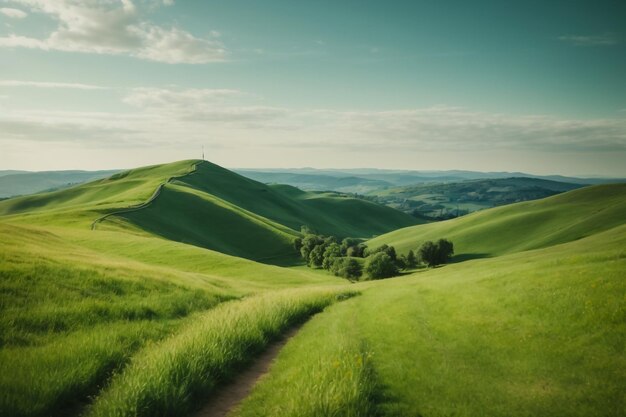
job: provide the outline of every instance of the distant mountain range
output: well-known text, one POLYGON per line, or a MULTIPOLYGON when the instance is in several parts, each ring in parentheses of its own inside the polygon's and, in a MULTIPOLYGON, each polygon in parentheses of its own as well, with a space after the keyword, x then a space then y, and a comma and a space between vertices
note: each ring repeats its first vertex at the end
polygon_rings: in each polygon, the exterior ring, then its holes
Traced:
POLYGON ((557 175, 548 175, 544 176, 515 172, 483 172, 458 170, 440 171, 418 171, 371 169, 367 168, 359 169, 321 169, 307 168, 285 169, 242 169, 234 169, 234 171, 259 181, 269 183, 280 183, 292 185, 307 190, 324 190, 354 193, 364 193, 384 187, 388 187, 412 185, 423 183, 437 183, 456 182, 468 180, 509 178, 532 178, 585 185, 626 182, 626 178, 578 177, 572 177, 557 175))
POLYGON ((300 169, 262 169, 258 170, 240 169, 234 171, 261 182, 287 184, 306 190, 325 190, 359 195, 363 198, 398 209, 419 218, 434 220, 448 219, 486 208, 518 202, 543 198, 574 189, 593 184, 626 182, 626 179, 614 178, 582 178, 557 175, 541 176, 516 172, 481 172, 456 170, 448 171, 416 171, 369 169, 335 169, 321 170, 310 168, 300 169))
MULTIPOLYGON (((369 169, 327 169, 300 168, 296 169, 236 169, 232 171, 257 181, 268 184, 286 184, 308 191, 329 191, 357 195, 361 198, 386 205, 423 219, 438 220, 454 217, 490 207, 547 197, 558 193, 593 184, 626 182, 624 178, 584 178, 555 175, 541 176, 516 172, 481 172, 457 170, 443 171, 420 171, 369 169)), ((0 172, 0 198, 5 198, 61 189, 86 182, 108 177, 120 171, 117 170, 95 171, 53 171, 35 172, 7 170, 0 172)))
POLYGON ((32 172, 24 171, 6 170, 0 172, 0 198, 6 198, 14 196, 23 195, 66 188, 70 186, 98 179, 105 178, 120 171, 118 170, 88 171, 71 170, 63 171, 50 171, 32 172))

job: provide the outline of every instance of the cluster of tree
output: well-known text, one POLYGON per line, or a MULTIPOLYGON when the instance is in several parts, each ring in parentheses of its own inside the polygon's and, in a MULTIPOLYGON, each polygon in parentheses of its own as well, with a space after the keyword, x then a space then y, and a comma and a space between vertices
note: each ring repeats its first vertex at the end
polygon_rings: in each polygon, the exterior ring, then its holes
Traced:
POLYGON ((368 247, 356 239, 349 238, 343 239, 340 244, 335 236, 322 236, 307 232, 303 238, 296 238, 294 242, 294 247, 300 254, 307 263, 309 267, 316 268, 322 268, 328 270, 337 276, 354 279, 359 278, 362 274, 362 264, 354 258, 363 258, 367 248, 368 247))
POLYGON ((398 275, 400 270, 413 269, 420 263, 433 266, 445 263, 449 260, 453 253, 453 244, 449 240, 441 239, 436 242, 427 241, 416 251, 411 250, 405 255, 397 255, 395 248, 386 244, 374 249, 369 248, 358 239, 346 238, 339 243, 337 237, 316 235, 305 229, 305 234, 303 238, 295 238, 294 247, 311 268, 322 268, 331 272, 336 276, 352 279, 358 279, 365 273, 369 279, 378 279, 392 277, 398 275), (364 265, 362 260, 356 258, 365 258, 364 265))

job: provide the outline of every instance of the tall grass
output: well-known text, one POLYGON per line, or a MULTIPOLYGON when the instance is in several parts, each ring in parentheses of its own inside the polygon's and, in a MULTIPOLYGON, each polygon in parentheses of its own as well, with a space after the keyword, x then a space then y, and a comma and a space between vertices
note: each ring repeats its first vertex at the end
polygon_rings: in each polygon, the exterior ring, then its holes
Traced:
MULTIPOLYGON (((145 270, 131 268, 113 263, 109 266, 95 265, 80 257, 86 252, 78 252, 76 262, 46 255, 54 247, 65 248, 63 242, 52 239, 47 246, 42 242, 35 246, 25 240, 25 233, 20 240, 5 234, 0 245, 0 415, 13 417, 67 415, 67 408, 86 401, 88 396, 97 393, 114 371, 122 368, 136 351, 149 342, 159 340, 175 331, 189 314, 210 308, 230 297, 224 294, 171 283, 150 277, 145 270)), ((0 231, 15 229, 0 227, 0 231)))
POLYGON ((309 289, 284 291, 223 304, 199 317, 173 337, 142 352, 134 358, 129 366, 113 380, 109 388, 98 397, 87 415, 92 417, 151 416, 185 416, 197 406, 194 401, 212 390, 222 381, 226 380, 273 339, 290 327, 323 309, 337 300, 354 294, 353 292, 324 289, 309 289))
POLYGON ((267 377, 261 380, 250 395, 233 414, 238 417, 269 416, 277 417, 286 416, 313 417, 322 416, 345 417, 362 417, 376 415, 378 388, 372 361, 372 353, 365 341, 359 335, 349 305, 358 302, 358 298, 342 303, 340 310, 333 307, 322 317, 315 318, 303 328, 299 334, 283 349, 267 377))

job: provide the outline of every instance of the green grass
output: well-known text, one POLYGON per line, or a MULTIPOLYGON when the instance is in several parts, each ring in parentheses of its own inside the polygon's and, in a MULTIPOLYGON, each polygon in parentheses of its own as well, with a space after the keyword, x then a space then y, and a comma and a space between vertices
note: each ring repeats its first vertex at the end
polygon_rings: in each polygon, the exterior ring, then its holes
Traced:
POLYGON ((197 312, 207 310, 226 300, 278 288, 340 282, 333 278, 268 266, 175 242, 114 232, 98 232, 59 228, 25 227, 0 223, 0 318, 0 409, 4 414, 14 416, 71 415, 76 407, 88 402, 88 397, 98 393, 114 372, 123 369, 134 354, 148 343, 160 340, 174 333, 197 312))
POLYGON ((367 242, 370 247, 377 247, 385 243, 395 247, 401 254, 417 248, 423 241, 449 238, 455 244, 455 253, 464 259, 497 255, 545 247, 578 239, 604 231, 623 223, 626 210, 626 183, 588 187, 540 200, 509 205, 479 212, 452 220, 404 228, 377 237, 367 242))
POLYGON ((198 161, 191 160, 162 165, 149 166, 121 172, 107 178, 63 190, 10 199, 0 202, 0 216, 18 216, 17 220, 31 224, 35 223, 49 225, 69 225, 81 227, 87 227, 97 216, 113 211, 142 203, 149 199, 161 183, 174 176, 179 176, 191 172, 198 161))
POLYGON ((113 379, 111 385, 96 399, 87 416, 186 416, 197 407, 196 401, 210 392, 221 382, 225 380, 281 333, 336 301, 355 294, 345 290, 318 290, 308 289, 298 292, 293 290, 250 298, 244 301, 225 304, 197 318, 175 336, 140 353, 125 370, 113 379))
MULTIPOLYGON (((268 263, 287 265, 299 262, 299 258, 292 246, 293 239, 299 235, 300 227, 306 225, 320 233, 341 236, 370 237, 376 234, 416 223, 414 219, 400 212, 361 200, 334 195, 306 193, 291 187, 264 185, 207 162, 200 163, 194 172, 167 185, 155 202, 145 209, 121 214, 117 217, 136 229, 171 240, 184 242, 229 254, 268 263)), ((109 227, 106 221, 100 227, 109 227)))
POLYGON ((332 308, 327 315, 314 319, 284 350, 268 377, 259 384, 244 405, 240 415, 317 415, 311 410, 326 410, 318 415, 352 415, 341 404, 330 401, 336 393, 364 394, 362 406, 386 416, 530 416, 545 415, 590 416, 621 416, 624 412, 623 387, 626 383, 626 358, 624 354, 626 335, 626 280, 626 225, 592 237, 550 248, 489 259, 471 261, 416 273, 412 276, 354 285, 363 292, 360 297, 332 308), (324 375, 335 375, 335 369, 349 369, 360 346, 366 346, 374 372, 365 384, 357 384, 350 378, 325 379, 324 375), (354 348, 342 355, 339 340, 347 334, 354 348))
POLYGON ((305 225, 323 234, 331 234, 341 237, 368 237, 417 223, 414 218, 398 211, 368 202, 335 194, 306 193, 291 187, 266 185, 249 179, 205 161, 192 160, 125 171, 108 178, 60 191, 12 199, 0 202, 0 214, 7 222, 35 224, 47 227, 62 226, 83 229, 97 218, 106 217, 94 225, 99 230, 115 230, 160 237, 270 264, 289 265, 300 262, 292 246, 292 242, 299 234, 301 226, 305 225), (148 201, 160 189, 158 196, 147 206, 138 210, 126 210, 148 201), (171 181, 161 188, 167 180, 171 181))
POLYGON ((364 342, 355 325, 354 304, 359 297, 340 303, 352 305, 339 309, 335 306, 331 307, 324 314, 314 318, 306 324, 296 337, 286 345, 269 373, 233 414, 239 417, 266 416, 293 416, 308 417, 325 416, 350 417, 371 416, 376 414, 378 388, 372 362, 372 353, 364 342))
POLYGON ((459 262, 393 279, 349 285, 344 280, 303 268, 283 268, 211 251, 208 247, 276 263, 289 261, 283 253, 302 221, 358 237, 402 223, 404 217, 387 216, 389 210, 332 194, 305 193, 291 187, 265 185, 246 180, 209 163, 184 162, 129 171, 113 178, 62 191, 0 202, 0 414, 14 416, 64 416, 185 415, 240 369, 278 334, 336 302, 338 295, 361 291, 362 295, 334 305, 311 320, 285 348, 272 370, 237 411, 238 415, 532 416, 536 415, 613 416, 624 415, 626 315, 626 225, 626 185, 590 187, 543 200, 493 209, 451 221, 405 228, 369 241, 370 246, 388 242, 403 252, 427 239, 450 238, 455 244, 459 262), (94 218, 147 200, 165 180, 178 175, 148 208, 108 218, 93 232, 89 227, 94 218))

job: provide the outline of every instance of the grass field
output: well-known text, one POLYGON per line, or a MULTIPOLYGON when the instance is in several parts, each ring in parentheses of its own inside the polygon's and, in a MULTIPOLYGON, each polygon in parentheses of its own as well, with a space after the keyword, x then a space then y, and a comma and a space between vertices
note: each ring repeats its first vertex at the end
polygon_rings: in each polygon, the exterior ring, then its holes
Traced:
POLYGON ((537 415, 616 416, 624 414, 626 315, 626 185, 594 186, 538 201, 492 209, 450 221, 403 228, 368 241, 370 247, 387 242, 404 252, 426 239, 451 238, 457 249, 456 263, 392 279, 354 284, 327 274, 270 265, 206 249, 210 247, 275 264, 289 259, 278 260, 303 219, 317 222, 318 227, 367 234, 404 221, 391 210, 328 194, 304 193, 292 187, 248 183, 212 164, 185 161, 165 166, 143 168, 70 189, 0 202, 0 416, 185 416, 202 406, 202 401, 251 361, 267 344, 295 324, 312 317, 282 351, 270 372, 232 415, 239 416, 533 416, 537 415), (145 202, 162 183, 173 177, 153 202, 144 209, 110 216, 91 231, 93 219, 145 202))
POLYGON ((399 252, 406 253, 410 249, 416 249, 423 241, 447 238, 454 242, 456 254, 461 255, 461 259, 476 257, 493 256, 520 251, 546 247, 579 239, 607 230, 624 223, 626 210, 626 183, 588 187, 540 200, 509 205, 471 214, 457 219, 400 229, 377 237, 366 243, 374 248, 385 243, 394 246, 399 252))
POLYGON ((623 386, 626 382, 626 358, 623 353, 626 330, 626 279, 626 228, 622 226, 586 239, 541 250, 455 264, 399 278, 356 285, 363 295, 331 308, 324 317, 315 318, 283 351, 268 378, 263 380, 236 415, 247 416, 263 415, 340 416, 373 415, 398 416, 535 416, 540 415, 585 416, 621 416, 624 412, 623 386))

